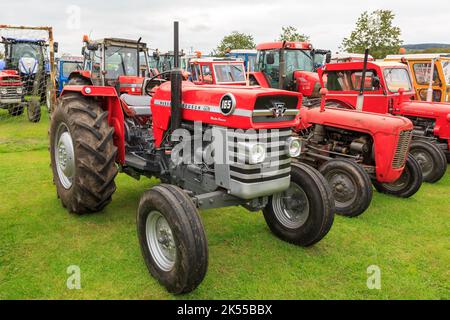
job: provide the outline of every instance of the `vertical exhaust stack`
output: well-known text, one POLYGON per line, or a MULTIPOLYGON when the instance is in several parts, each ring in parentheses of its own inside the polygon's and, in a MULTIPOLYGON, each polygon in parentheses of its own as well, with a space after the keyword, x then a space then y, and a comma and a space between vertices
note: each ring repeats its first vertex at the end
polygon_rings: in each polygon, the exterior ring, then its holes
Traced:
POLYGON ((360 111, 362 111, 364 103, 364 98, 365 80, 367 71, 367 67, 369 56, 369 50, 367 47, 365 50, 363 68, 361 77, 360 90, 357 99, 356 109, 360 111))
POLYGON ((182 73, 180 68, 179 45, 179 22, 175 20, 174 25, 174 69, 170 72, 171 88, 171 132, 177 129, 181 126, 182 95, 182 73))

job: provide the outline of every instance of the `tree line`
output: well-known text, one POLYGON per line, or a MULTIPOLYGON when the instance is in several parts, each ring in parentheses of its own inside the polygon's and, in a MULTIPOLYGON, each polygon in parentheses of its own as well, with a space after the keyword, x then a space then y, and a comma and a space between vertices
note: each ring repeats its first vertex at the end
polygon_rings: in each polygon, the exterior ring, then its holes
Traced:
MULTIPOLYGON (((343 39, 339 49, 343 51, 354 53, 363 53, 366 48, 370 49, 371 55, 375 58, 383 58, 389 54, 397 54, 403 43, 401 39, 401 29, 393 24, 395 14, 390 10, 377 10, 372 12, 364 11, 357 20, 354 30, 348 36, 343 39)), ((243 33, 234 30, 231 34, 225 36, 214 51, 212 55, 222 56, 226 55, 229 50, 236 49, 254 49, 256 46, 252 35, 243 33)), ((310 37, 302 33, 295 26, 284 26, 281 31, 277 41, 310 41, 310 37)))

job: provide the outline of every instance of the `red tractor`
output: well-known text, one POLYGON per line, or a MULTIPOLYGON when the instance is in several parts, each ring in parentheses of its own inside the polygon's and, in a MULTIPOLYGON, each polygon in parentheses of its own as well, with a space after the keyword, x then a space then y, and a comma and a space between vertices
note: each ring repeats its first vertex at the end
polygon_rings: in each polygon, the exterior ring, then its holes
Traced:
POLYGON ((189 62, 192 82, 199 85, 206 84, 233 85, 247 85, 247 80, 245 67, 243 61, 231 58, 192 58, 189 62))
MULTIPOLYGON (((93 85, 68 85, 64 87, 50 124, 50 147, 53 176, 59 198, 68 211, 80 214, 100 211, 109 203, 116 188, 114 180, 119 171, 138 179, 142 176, 159 178, 162 183, 145 192, 140 199, 137 216, 137 230, 143 256, 150 273, 171 292, 178 294, 191 291, 199 285, 206 274, 208 257, 207 239, 197 210, 240 205, 251 211, 262 211, 270 230, 281 239, 302 246, 310 246, 319 241, 327 234, 333 223, 334 203, 332 194, 323 177, 313 168, 305 164, 291 163, 291 157, 299 156, 299 140, 291 136, 291 129, 298 121, 298 110, 301 104, 301 94, 262 88, 212 86, 198 86, 183 80, 176 54, 170 83, 154 78, 146 82, 145 95, 139 96, 123 94, 119 97, 113 87, 93 85), (293 115, 290 119, 261 116, 260 112, 271 106, 269 101, 283 101, 293 115)), ((175 51, 178 52, 178 23, 175 22, 175 51)))
POLYGON ((83 38, 84 45, 82 48, 82 54, 84 58, 83 70, 77 70, 71 73, 69 77, 68 84, 75 85, 82 85, 109 86, 114 87, 119 95, 124 93, 141 96, 144 78, 150 74, 148 63, 148 52, 147 45, 139 40, 135 40, 112 38, 107 38, 99 40, 90 40, 86 35, 83 38))
MULTIPOLYGON (((319 101, 321 87, 316 70, 322 62, 330 62, 331 54, 324 50, 315 50, 309 43, 299 42, 275 42, 257 45, 258 52, 256 72, 250 74, 250 83, 302 93, 306 98, 301 111, 301 120, 295 131, 303 140, 304 151, 299 158, 300 161, 311 164, 321 171, 330 184, 335 198, 337 213, 348 216, 358 216, 369 206, 372 196, 371 179, 378 191, 401 197, 410 197, 418 191, 422 182, 422 173, 416 160, 408 155, 413 127, 409 119, 353 111, 347 112, 337 109, 319 110, 314 102, 319 101)), ((283 106, 273 112, 283 113, 283 106)))
POLYGON ((21 115, 24 110, 24 95, 23 84, 17 70, 0 70, 0 109, 7 109, 10 115, 15 116, 21 115))
POLYGON ((327 105, 371 112, 386 115, 390 114, 405 117, 411 120, 414 126, 412 134, 413 141, 411 145, 410 152, 418 161, 422 168, 424 181, 433 183, 438 181, 442 178, 446 171, 450 153, 450 104, 441 103, 414 101, 415 92, 412 84, 408 67, 402 63, 392 62, 366 62, 357 62, 328 64, 319 70, 321 85, 329 91, 326 97, 327 105))

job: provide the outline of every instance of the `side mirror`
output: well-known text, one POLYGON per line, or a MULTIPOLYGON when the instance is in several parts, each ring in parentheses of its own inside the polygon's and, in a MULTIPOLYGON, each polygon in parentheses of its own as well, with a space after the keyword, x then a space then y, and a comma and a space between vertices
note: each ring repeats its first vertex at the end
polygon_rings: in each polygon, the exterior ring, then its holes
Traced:
POLYGON ((327 52, 329 53, 326 53, 326 57, 325 62, 327 64, 331 62, 332 56, 331 52, 327 52))
POLYGON ((372 87, 375 88, 380 88, 380 78, 378 76, 374 76, 372 79, 372 87))
POLYGON ((99 47, 98 43, 94 42, 90 42, 92 43, 88 43, 86 46, 88 50, 92 51, 96 51, 100 48, 99 47))
POLYGON ((58 42, 54 42, 53 45, 53 49, 54 53, 58 53, 59 43, 58 42))
POLYGON ((266 63, 269 65, 273 65, 275 62, 275 58, 273 53, 267 53, 266 56, 266 63))
POLYGON ((86 48, 83 46, 81 50, 81 54, 84 58, 86 52, 86 48))

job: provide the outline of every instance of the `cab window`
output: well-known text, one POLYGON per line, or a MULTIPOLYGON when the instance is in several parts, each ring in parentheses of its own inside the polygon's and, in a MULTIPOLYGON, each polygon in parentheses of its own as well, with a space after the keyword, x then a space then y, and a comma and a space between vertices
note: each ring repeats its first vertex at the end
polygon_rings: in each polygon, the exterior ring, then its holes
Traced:
MULTIPOLYGON (((430 79, 431 73, 430 75, 431 67, 431 62, 429 63, 417 63, 413 64, 413 68, 416 81, 419 85, 428 85, 430 81, 430 79)), ((433 84, 434 85, 440 85, 439 82, 440 82, 437 68, 434 65, 433 84)))
MULTIPOLYGON (((333 71, 325 73, 324 78, 323 77, 326 88, 331 91, 359 91, 361 86, 362 76, 362 71, 333 71)), ((376 74, 372 71, 367 71, 365 76, 364 85, 364 91, 375 91, 379 89, 373 86, 376 74)))
POLYGON ((384 70, 384 77, 389 91, 392 92, 397 92, 401 88, 405 89, 407 91, 411 91, 412 89, 411 78, 410 80, 409 74, 407 70, 402 68, 389 68, 384 70))
POLYGON ((212 78, 212 73, 210 68, 209 65, 203 65, 201 68, 202 71, 203 81, 204 82, 208 84, 212 84, 213 83, 212 78))

